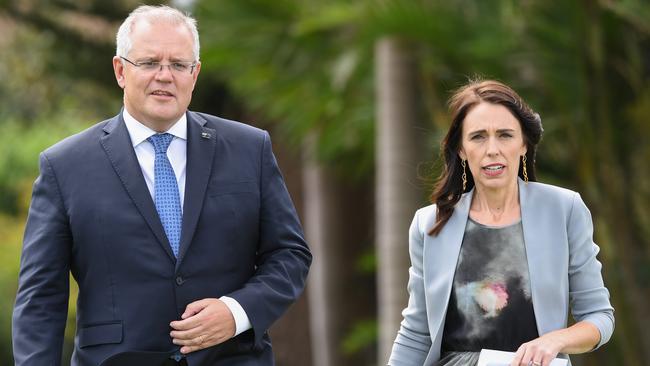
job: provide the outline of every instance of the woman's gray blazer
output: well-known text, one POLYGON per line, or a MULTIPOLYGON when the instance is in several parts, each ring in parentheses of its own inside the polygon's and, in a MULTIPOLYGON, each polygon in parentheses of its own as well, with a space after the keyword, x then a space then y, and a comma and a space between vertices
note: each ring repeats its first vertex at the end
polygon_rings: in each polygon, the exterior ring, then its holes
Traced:
MULTIPOLYGON (((596 258, 599 248, 593 241, 593 227, 590 213, 578 193, 565 189, 545 184, 531 182, 526 184, 519 179, 519 193, 523 231, 531 285, 533 303, 538 331, 540 335, 566 327, 569 307, 576 321, 589 321, 599 329, 601 338, 598 347, 607 342, 612 334, 614 326, 613 309, 609 301, 609 292, 604 286, 601 271, 601 264, 596 258)), ((402 313, 404 318, 394 343, 389 362, 390 366, 435 365, 440 358, 442 334, 456 266, 467 220, 473 191, 463 195, 455 207, 453 214, 437 237, 426 234, 435 225, 436 207, 432 205, 420 209, 416 213, 409 231, 409 248, 411 263, 409 274, 408 291, 410 295, 407 308, 402 313)))

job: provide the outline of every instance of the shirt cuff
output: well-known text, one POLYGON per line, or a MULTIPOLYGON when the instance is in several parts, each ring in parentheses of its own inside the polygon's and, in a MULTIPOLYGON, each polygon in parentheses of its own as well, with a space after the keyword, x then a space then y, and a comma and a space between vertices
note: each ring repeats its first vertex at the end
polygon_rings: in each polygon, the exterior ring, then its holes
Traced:
POLYGON ((224 302, 227 307, 228 307, 234 318, 236 328, 235 332, 234 337, 252 328, 251 323, 246 313, 238 301, 230 297, 223 296, 218 299, 224 302))

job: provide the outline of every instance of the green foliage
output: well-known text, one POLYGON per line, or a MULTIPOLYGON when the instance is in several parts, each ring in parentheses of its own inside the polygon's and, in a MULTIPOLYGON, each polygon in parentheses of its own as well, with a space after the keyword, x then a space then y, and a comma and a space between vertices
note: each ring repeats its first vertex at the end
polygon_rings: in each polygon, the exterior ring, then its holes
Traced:
POLYGON ((349 354, 354 354, 359 352, 373 344, 376 340, 378 336, 378 325, 376 320, 363 320, 355 323, 353 327, 346 337, 342 341, 341 346, 344 353, 349 354))
POLYGON ((356 265, 358 272, 367 274, 369 273, 372 274, 376 273, 377 269, 377 256, 375 251, 372 250, 365 253, 363 253, 357 261, 356 265))
POLYGON ((42 80, 42 76, 46 73, 48 58, 53 56, 49 51, 52 43, 52 36, 47 34, 39 35, 27 28, 19 27, 11 23, 5 23, 4 27, 10 31, 10 36, 2 38, 0 44, 3 49, 13 51, 0 53, 0 79, 4 81, 0 86, 0 122, 9 118, 17 118, 27 120, 35 118, 37 113, 51 113, 53 106, 50 101, 57 92, 54 80, 42 80))
POLYGON ((21 220, 16 218, 0 214, 0 249, 0 341, 3 345, 0 349, 0 364, 6 365, 13 364, 13 360, 11 352, 11 320, 12 312, 17 286, 17 276, 19 267, 20 249, 20 244, 22 236, 23 224, 21 220))
POLYGON ((348 24, 357 7, 345 2, 331 2, 326 5, 314 2, 246 0, 236 1, 199 1, 196 11, 200 24, 211 24, 202 30, 202 50, 203 72, 216 74, 227 83, 248 107, 273 121, 279 122, 279 126, 295 147, 299 147, 307 133, 317 137, 317 157, 324 161, 334 162, 351 176, 364 176, 372 167, 374 109, 368 96, 372 96, 371 59, 371 45, 359 45, 354 42, 355 27, 348 24))
MULTIPOLYGON (((73 114, 87 117, 96 113, 114 113, 117 107, 116 87, 107 88, 87 79, 81 79, 74 75, 51 72, 55 64, 61 62, 60 55, 56 46, 56 36, 52 32, 35 29, 28 25, 6 21, 0 19, 0 28, 7 33, 0 39, 0 47, 11 52, 0 52, 0 59, 0 92, 0 124, 10 121, 18 121, 22 124, 32 124, 38 121, 45 120, 63 111, 68 115, 73 114)), ((105 64, 99 68, 112 75, 110 60, 106 60, 105 64)))
POLYGON ((65 137, 78 132, 89 125, 79 121, 77 117, 61 115, 47 120, 37 121, 31 125, 26 126, 15 122, 8 122, 0 123, 0 189, 3 193, 0 199, 0 212, 15 215, 26 212, 22 208, 21 194, 24 194, 26 187, 30 187, 38 173, 38 154, 46 148, 65 137))
MULTIPOLYGON (((85 125, 70 118, 61 116, 56 119, 51 119, 26 126, 13 122, 0 123, 0 189, 3 193, 0 197, 0 263, 0 344, 11 345, 11 317, 18 280, 20 253, 25 220, 29 203, 32 183, 38 174, 38 154, 48 146, 68 135, 81 130, 85 125)), ((71 306, 69 311, 65 345, 68 359, 74 336, 76 286, 72 286, 71 306)), ((0 365, 13 364, 9 347, 0 347, 0 365)))
MULTIPOLYGON (((0 212, 0 235, 3 239, 0 243, 0 342, 6 346, 0 347, 0 365, 7 365, 13 364, 13 357, 11 351, 11 320, 18 280, 21 245, 25 219, 21 216, 17 217, 7 216, 0 212)), ((69 363, 75 333, 77 285, 71 277, 71 291, 67 325, 65 333, 64 350, 63 358, 64 364, 69 363)), ((23 205, 27 206, 29 198, 29 188, 21 196, 25 197, 23 205)))

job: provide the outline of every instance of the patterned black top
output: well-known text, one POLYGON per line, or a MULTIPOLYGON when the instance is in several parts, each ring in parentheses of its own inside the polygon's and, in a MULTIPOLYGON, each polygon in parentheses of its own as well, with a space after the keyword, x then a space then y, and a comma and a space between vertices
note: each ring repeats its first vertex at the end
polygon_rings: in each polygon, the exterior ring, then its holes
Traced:
POLYGON ((477 352, 484 348, 508 351, 515 351, 522 344, 538 337, 534 311, 531 296, 529 274, 521 221, 504 227, 492 227, 480 224, 469 219, 466 228, 458 261, 445 324, 442 343, 442 352, 461 352, 466 351, 477 352))

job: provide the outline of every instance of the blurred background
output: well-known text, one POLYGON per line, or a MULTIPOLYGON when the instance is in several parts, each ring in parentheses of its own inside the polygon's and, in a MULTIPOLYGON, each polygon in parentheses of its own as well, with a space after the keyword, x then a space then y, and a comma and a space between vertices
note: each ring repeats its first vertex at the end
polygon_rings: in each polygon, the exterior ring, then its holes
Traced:
MULTIPOLYGON (((514 87, 542 117, 545 133, 537 158, 539 180, 579 191, 591 210, 605 278, 616 312, 616 329, 611 342, 594 353, 573 357, 574 365, 650 365, 650 148, 650 3, 644 0, 490 0, 185 0, 170 3, 192 13, 199 21, 202 69, 190 108, 249 123, 271 131, 277 155, 315 257, 305 294, 271 330, 278 366, 384 365, 407 300, 408 251, 407 230, 415 210, 424 205, 440 170, 439 143, 449 124, 446 102, 452 91, 473 76, 498 79, 514 87)), ((0 0, 0 365, 11 365, 11 314, 16 288, 23 228, 40 151, 64 137, 118 113, 122 93, 115 81, 111 64, 116 28, 139 1, 61 0, 0 0)), ((73 288, 63 364, 67 364, 74 335, 75 292, 73 288)))

